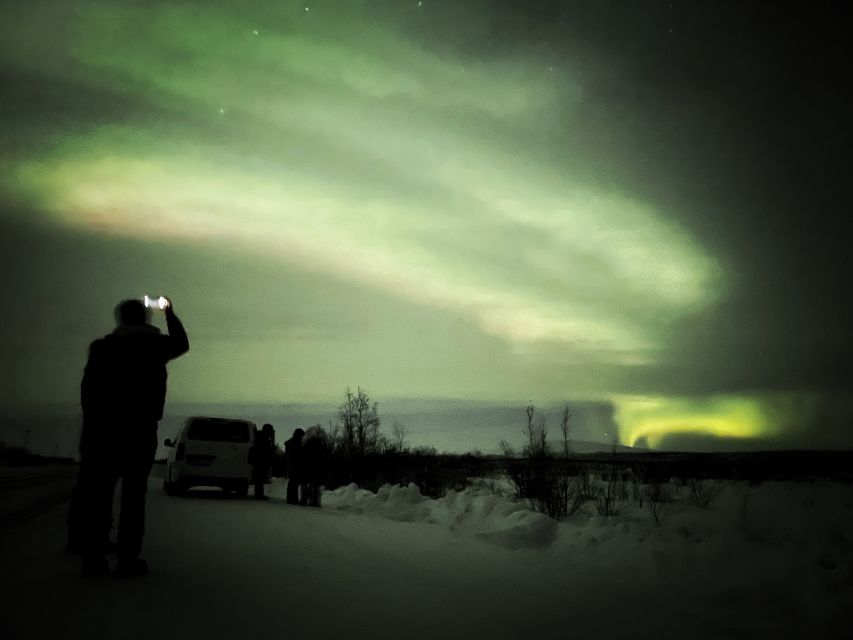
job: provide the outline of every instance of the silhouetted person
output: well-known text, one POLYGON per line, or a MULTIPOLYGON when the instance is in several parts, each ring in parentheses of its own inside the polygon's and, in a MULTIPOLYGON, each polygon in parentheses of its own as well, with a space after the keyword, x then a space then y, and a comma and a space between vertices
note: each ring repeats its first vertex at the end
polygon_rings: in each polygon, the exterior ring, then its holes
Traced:
POLYGON ((286 501, 290 504, 299 504, 299 487, 302 482, 303 470, 302 447, 302 439, 305 433, 303 429, 297 428, 294 432, 292 437, 285 442, 285 458, 288 483, 287 484, 286 501))
MULTIPOLYGON (((66 523, 67 529, 66 553, 78 555, 82 553, 85 528, 82 501, 81 481, 82 473, 78 471, 77 483, 72 491, 66 523)), ((105 532, 106 536, 103 541, 103 548, 105 552, 115 552, 115 544, 109 539, 109 529, 105 532)), ((81 433, 81 438, 77 453, 82 457, 82 442, 84 438, 81 433)), ((110 519, 110 530, 112 527, 112 513, 110 519)), ((85 433, 86 427, 84 418, 83 430, 85 433)))
MULTIPOLYGON (((84 525, 81 504, 80 474, 78 473, 77 485, 73 489, 69 504, 69 509, 66 522, 67 528, 66 553, 71 554, 78 555, 82 553, 83 549, 84 525)), ((105 552, 115 552, 117 546, 109 539, 109 528, 102 542, 102 547, 105 552)), ((112 514, 110 517, 110 530, 112 526, 112 514)))
POLYGON ((270 471, 275 444, 275 435, 273 426, 265 423, 260 432, 256 432, 256 436, 252 453, 253 461, 253 468, 254 498, 258 500, 265 500, 269 498, 264 495, 264 486, 270 471))
POLYGON ((157 427, 163 413, 167 381, 166 363, 188 351, 189 347, 187 336, 170 303, 165 308, 168 336, 149 323, 151 313, 140 300, 126 300, 116 307, 117 327, 112 333, 92 343, 81 387, 81 400, 84 424, 80 447, 81 459, 79 490, 83 568, 84 575, 94 576, 106 573, 109 567, 104 555, 103 543, 108 536, 111 520, 111 508, 117 480, 122 479, 121 503, 117 537, 118 574, 127 576, 145 573, 148 564, 139 557, 143 538, 147 484, 157 445, 157 427))
POLYGON ((320 507, 320 487, 325 481, 327 458, 327 448, 325 440, 319 428, 311 428, 306 433, 302 442, 302 484, 300 504, 310 506, 320 507))

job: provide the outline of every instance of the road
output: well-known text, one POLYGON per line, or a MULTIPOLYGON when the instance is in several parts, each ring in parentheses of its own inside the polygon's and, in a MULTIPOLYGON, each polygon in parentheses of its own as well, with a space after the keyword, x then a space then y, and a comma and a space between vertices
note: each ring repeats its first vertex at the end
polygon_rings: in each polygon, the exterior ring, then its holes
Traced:
POLYGON ((19 525, 29 519, 38 516, 53 507, 61 504, 68 500, 76 480, 77 467, 73 465, 43 465, 30 467, 0 467, 0 532, 19 525))
POLYGON ((200 638, 465 637, 517 637, 530 627, 530 612, 519 610, 508 581, 507 552, 482 543, 460 539, 435 526, 401 523, 288 505, 279 500, 261 502, 223 497, 221 493, 200 491, 183 498, 165 496, 160 489, 160 478, 151 478, 145 553, 152 569, 147 577, 135 579, 81 579, 78 559, 63 554, 65 506, 54 507, 2 532, 3 614, 0 634, 4 639, 43 637, 200 638))
POLYGON ((643 580, 619 579, 599 565, 577 561, 559 563, 541 550, 507 550, 424 523, 403 523, 331 510, 293 507, 276 498, 267 502, 227 498, 215 491, 198 491, 187 497, 166 497, 160 489, 161 478, 151 477, 145 551, 151 570, 148 576, 132 579, 82 579, 77 558, 63 555, 65 505, 55 506, 0 532, 3 590, 0 635, 5 640, 24 638, 140 638, 276 638, 370 638, 564 638, 573 635, 644 638, 731 638, 731 620, 703 613, 690 595, 666 590, 664 582, 649 590, 650 573, 643 580))

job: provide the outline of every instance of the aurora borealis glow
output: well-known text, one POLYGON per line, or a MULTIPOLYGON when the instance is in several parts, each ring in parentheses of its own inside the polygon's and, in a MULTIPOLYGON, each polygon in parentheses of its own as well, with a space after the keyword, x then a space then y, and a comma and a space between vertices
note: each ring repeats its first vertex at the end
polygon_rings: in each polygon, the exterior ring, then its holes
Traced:
MULTIPOLYGON (((814 278, 830 289, 835 277, 813 263, 792 279, 786 257, 797 244, 802 201, 765 198, 787 164, 751 116, 750 79, 722 54, 684 80, 678 60, 705 59, 681 32, 701 28, 701 9, 668 2, 642 13, 621 4, 595 9, 580 3, 546 4, 528 11, 504 2, 54 2, 6 2, 0 47, 7 93, 0 190, 3 224, 35 244, 40 266, 19 255, 13 265, 29 275, 8 284, 43 314, 52 300, 77 300, 60 319, 15 327, 34 346, 29 354, 3 338, 15 382, 7 386, 5 403, 73 400, 82 353, 88 340, 107 329, 115 299, 135 293, 170 294, 191 331, 193 356, 175 364, 171 394, 184 402, 306 402, 335 400, 347 385, 364 385, 378 397, 557 402, 572 398, 614 402, 622 442, 661 445, 671 432, 739 439, 793 433, 820 414, 842 423, 834 408, 846 381, 834 356, 849 349, 844 312, 821 299, 809 314, 789 310, 785 292, 814 292, 814 278), (642 45, 638 57, 625 42, 642 45)), ((788 54, 770 50, 754 64, 774 68, 788 54)), ((739 47, 759 38, 744 26, 739 47)))

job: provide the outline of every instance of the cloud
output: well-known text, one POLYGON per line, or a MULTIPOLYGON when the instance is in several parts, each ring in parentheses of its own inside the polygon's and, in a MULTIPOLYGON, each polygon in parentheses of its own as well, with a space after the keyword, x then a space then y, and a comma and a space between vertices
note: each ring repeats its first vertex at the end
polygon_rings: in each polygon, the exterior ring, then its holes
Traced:
POLYGON ((182 122, 122 122, 63 139, 53 151, 15 168, 15 185, 64 222, 104 233, 231 245, 283 255, 286 261, 473 318, 484 331, 515 343, 547 340, 628 363, 648 361, 660 344, 653 326, 713 300, 721 282, 719 265, 664 214, 622 192, 583 183, 537 160, 529 147, 511 145, 514 133, 562 107, 574 84, 545 82, 546 68, 524 58, 484 62, 473 66, 433 54, 365 22, 363 31, 328 17, 322 30, 301 15, 280 14, 281 22, 254 37, 253 22, 271 17, 166 4, 154 7, 93 5, 76 16, 69 31, 68 55, 88 81, 142 93, 150 101, 204 123, 203 130, 174 136, 182 122), (470 129, 462 126, 473 115, 480 119, 470 129))
MULTIPOLYGON (((46 225, 87 241, 93 256, 70 252, 81 264, 114 247, 135 246, 140 262, 166 252, 178 271, 190 263, 219 264, 186 288, 190 308, 211 319, 219 295, 258 309, 243 327, 239 313, 226 311, 200 331, 211 346, 201 361, 245 359, 237 368, 245 374, 259 357, 270 377, 289 352, 311 371, 287 381, 300 394, 369 377, 406 394, 529 395, 613 400, 622 408, 625 439, 660 441, 673 431, 756 438, 780 420, 761 396, 850 385, 849 313, 839 313, 840 268, 831 256, 843 237, 807 222, 792 225, 797 180, 781 183, 773 162, 797 167, 776 143, 763 145, 762 132, 779 133, 750 119, 748 106, 763 105, 743 84, 751 73, 723 74, 705 46, 686 45, 687 59, 655 40, 654 16, 619 15, 618 26, 627 36, 606 52, 582 38, 585 28, 597 24, 593 7, 551 8, 554 25, 531 15, 536 9, 495 10, 492 3, 442 3, 429 11, 373 1, 322 2, 309 12, 289 3, 33 2, 16 4, 16 18, 0 25, 8 141, 0 156, 2 197, 23 204, 28 224, 46 225), (573 38, 554 40, 563 11, 575 14, 573 38), (222 271, 265 270, 262 287, 222 271), (658 413, 645 414, 634 405, 637 396, 660 404, 658 413), (299 293, 276 297, 276 277, 299 293), (375 317, 362 309, 364 299, 379 300, 375 317), (420 369, 411 374, 403 350, 410 350, 420 369), (688 73, 701 58, 703 74, 696 79, 688 73), (718 94, 726 77, 741 83, 718 94), (285 302, 300 313, 281 313, 285 302)), ((116 270, 109 292, 170 280, 164 268, 135 279, 131 267, 116 270)), ((205 381, 209 393, 236 393, 232 378, 205 381)), ((271 382, 254 391, 259 399, 280 384, 271 382)), ((824 190, 814 190, 815 202, 829 201, 824 190)))

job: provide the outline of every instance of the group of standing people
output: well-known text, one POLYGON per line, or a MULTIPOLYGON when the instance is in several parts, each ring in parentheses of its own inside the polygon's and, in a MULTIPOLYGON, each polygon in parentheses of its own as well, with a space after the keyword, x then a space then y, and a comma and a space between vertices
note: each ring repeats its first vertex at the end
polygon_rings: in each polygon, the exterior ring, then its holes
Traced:
POLYGON ((323 483, 326 471, 328 456, 328 449, 322 429, 318 427, 311 427, 306 431, 300 428, 295 429, 292 437, 285 442, 285 455, 287 482, 286 497, 287 503, 305 506, 320 507, 320 487, 323 483))
MULTIPOLYGON (((304 506, 320 506, 320 487, 324 484, 327 465, 328 452, 325 434, 320 427, 316 426, 305 430, 297 428, 290 439, 285 442, 285 474, 287 478, 286 503, 304 506)), ((254 487, 254 498, 258 500, 267 500, 264 490, 264 485, 270 477, 275 451, 275 432, 272 424, 264 424, 261 430, 255 432, 251 458, 253 463, 252 474, 252 483, 254 487)))
MULTIPOLYGON (((285 442, 285 474, 287 478, 286 503, 304 506, 320 506, 320 488, 324 483, 328 456, 325 435, 319 427, 310 427, 307 431, 300 428, 295 429, 292 437, 285 442)), ((272 424, 265 424, 260 431, 256 431, 252 455, 253 464, 252 479, 254 486, 254 498, 258 500, 267 500, 264 490, 264 485, 270 476, 275 449, 275 432, 272 424)))

